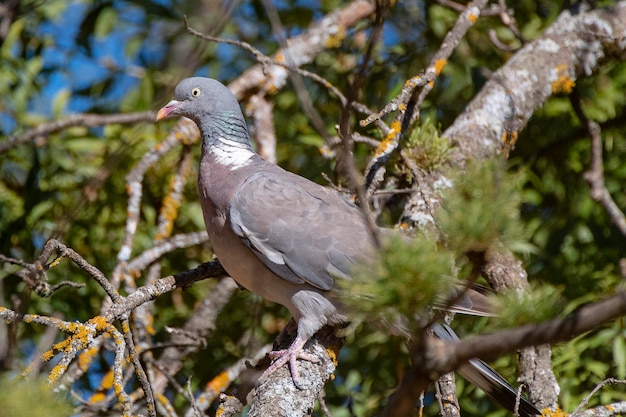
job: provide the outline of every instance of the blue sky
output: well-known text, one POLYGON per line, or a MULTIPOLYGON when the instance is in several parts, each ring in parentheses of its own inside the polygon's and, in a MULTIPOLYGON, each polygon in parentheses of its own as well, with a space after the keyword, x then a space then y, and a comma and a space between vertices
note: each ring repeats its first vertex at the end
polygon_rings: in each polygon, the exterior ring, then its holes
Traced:
MULTIPOLYGON (((90 111, 107 112, 116 112, 121 101, 137 84, 145 67, 160 67, 170 46, 163 32, 163 19, 147 19, 146 10, 131 2, 116 0, 112 2, 114 13, 109 9, 108 14, 101 14, 97 22, 103 33, 100 38, 93 36, 85 40, 78 39, 81 24, 93 6, 87 1, 71 0, 59 15, 53 19, 41 22, 35 30, 35 37, 48 40, 43 48, 44 72, 36 79, 41 89, 39 95, 31 101, 30 110, 49 119, 53 118, 53 104, 55 96, 64 91, 72 92, 64 112, 68 114, 90 111), (103 96, 94 95, 90 88, 108 79, 112 80, 103 96), (142 44, 131 53, 128 49, 129 41, 139 39, 142 44), (90 46, 86 49, 80 41, 90 46)), ((210 75, 226 80, 233 77, 233 72, 241 71, 249 65, 250 55, 234 46, 221 44, 215 50, 217 60, 221 63, 217 74, 208 74, 208 67, 201 68, 197 75, 210 75)), ((232 17, 241 35, 248 31, 269 30, 257 22, 256 12, 250 3, 245 2, 238 6, 232 17)), ((274 2, 280 11, 295 5, 314 11, 314 19, 319 19, 322 13, 318 2, 311 0, 282 0, 274 2)), ((383 40, 385 44, 395 44, 403 35, 397 32, 394 25, 386 25, 383 40)), ((10 134, 16 127, 15 122, 6 114, 0 113, 0 130, 10 134)), ((303 28, 289 27, 289 35, 297 34, 303 28)), ((167 8, 176 6, 167 0, 158 2, 167 8)), ((415 36, 420 34, 420 29, 416 28, 415 36)))

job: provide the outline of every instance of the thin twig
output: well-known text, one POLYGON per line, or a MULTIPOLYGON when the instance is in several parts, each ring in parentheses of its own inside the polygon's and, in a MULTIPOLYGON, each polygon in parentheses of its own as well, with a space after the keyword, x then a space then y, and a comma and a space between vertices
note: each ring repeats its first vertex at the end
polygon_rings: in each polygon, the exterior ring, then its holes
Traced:
MULTIPOLYGON (((280 55, 283 59, 275 59, 266 55, 246 42, 242 41, 211 36, 198 31, 190 27, 186 17, 184 17, 185 29, 192 35, 209 42, 223 43, 239 47, 251 53, 263 67, 265 72, 267 72, 267 67, 271 65, 280 66, 294 73, 310 79, 316 82, 331 91, 340 101, 344 106, 348 101, 341 91, 329 81, 317 74, 299 67, 289 60, 285 60, 286 55, 282 54, 280 55)), ((369 116, 374 113, 365 105, 355 101, 350 102, 351 108, 365 115, 369 116)), ((380 121, 377 125, 384 132, 388 131, 389 129, 384 122, 380 121)), ((283 51, 287 52, 289 48, 283 47, 283 51)))
POLYGON ((187 385, 186 383, 188 397, 194 411, 195 415, 195 417, 199 417, 203 416, 199 409, 191 388, 191 382, 192 376, 189 376, 187 380, 187 385))
POLYGON ((78 114, 70 116, 65 119, 47 123, 40 124, 34 128, 26 131, 20 134, 9 136, 8 139, 0 144, 0 153, 4 152, 17 146, 41 136, 45 136, 74 126, 91 127, 113 124, 131 124, 143 122, 151 122, 155 120, 156 114, 151 111, 146 112, 115 114, 106 115, 92 114, 78 114))
POLYGON ((365 173, 366 182, 365 186, 368 191, 376 189, 384 178, 384 165, 391 155, 399 147, 401 137, 419 117, 419 109, 426 96, 433 88, 435 79, 442 71, 454 51, 469 29, 475 23, 488 0, 475 0, 463 10, 452 29, 447 33, 439 49, 434 55, 424 73, 412 77, 406 81, 400 94, 380 111, 360 122, 363 127, 377 120, 394 111, 399 111, 389 131, 367 166, 365 173))
POLYGON ((153 391, 149 380, 136 352, 133 336, 128 318, 122 319, 122 328, 124 337, 129 350, 129 358, 135 369, 135 373, 141 384, 145 398, 146 398, 148 414, 152 417, 156 417, 156 408, 153 391))
POLYGON ((614 378, 607 378, 596 385, 592 391, 585 397, 572 413, 572 415, 578 414, 581 410, 587 406, 591 398, 601 389, 605 386, 611 384, 619 384, 626 385, 626 380, 622 380, 614 378))
POLYGON ((626 216, 612 198, 606 186, 604 176, 604 170, 602 154, 602 140, 600 127, 598 123, 589 119, 583 111, 580 98, 575 90, 570 96, 570 101, 576 114, 587 130, 591 138, 591 159, 588 171, 584 173, 584 178, 589 184, 591 189, 590 192, 592 199, 600 203, 608 214, 611 221, 618 229, 625 238, 626 236, 626 216))

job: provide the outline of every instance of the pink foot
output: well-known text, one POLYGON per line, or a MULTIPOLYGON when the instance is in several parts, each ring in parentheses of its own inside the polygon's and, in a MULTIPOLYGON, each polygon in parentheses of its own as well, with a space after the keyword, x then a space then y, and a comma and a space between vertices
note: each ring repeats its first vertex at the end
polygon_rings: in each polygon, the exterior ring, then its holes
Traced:
POLYGON ((288 363, 293 383, 297 388, 302 389, 297 368, 297 360, 299 359, 308 361, 314 363, 319 363, 320 359, 316 356, 303 350, 306 340, 305 341, 298 337, 295 339, 288 349, 270 352, 269 355, 274 361, 264 372, 259 379, 262 383, 271 374, 284 365, 288 363))

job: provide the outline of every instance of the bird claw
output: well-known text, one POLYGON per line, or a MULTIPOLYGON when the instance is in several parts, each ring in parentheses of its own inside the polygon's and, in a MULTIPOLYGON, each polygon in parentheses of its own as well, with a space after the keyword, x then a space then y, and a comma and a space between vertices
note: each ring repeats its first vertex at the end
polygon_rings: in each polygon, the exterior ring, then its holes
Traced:
POLYGON ((304 344, 307 342, 297 337, 296 338, 293 343, 286 349, 275 351, 269 353, 270 358, 275 361, 265 370, 259 380, 262 382, 266 380, 268 376, 284 365, 288 364, 293 383, 299 389, 303 389, 297 368, 297 360, 299 359, 308 361, 312 363, 320 363, 320 358, 303 350, 304 344))

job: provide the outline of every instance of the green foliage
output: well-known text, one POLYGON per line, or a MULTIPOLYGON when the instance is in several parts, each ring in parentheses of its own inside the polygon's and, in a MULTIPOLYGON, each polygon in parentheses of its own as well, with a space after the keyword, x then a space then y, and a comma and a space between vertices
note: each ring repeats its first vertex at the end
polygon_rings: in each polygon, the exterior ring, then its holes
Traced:
POLYGON ((424 236, 412 239, 408 241, 400 236, 393 234, 385 238, 379 259, 371 265, 357 267, 353 279, 349 281, 338 281, 347 305, 366 319, 378 319, 390 325, 408 326, 409 333, 419 331, 420 319, 427 319, 426 314, 427 310, 438 298, 445 297, 451 293, 454 283, 455 271, 452 253, 440 248, 433 242, 424 236))
POLYGON ((546 284, 542 285, 533 285, 526 291, 509 290, 492 297, 493 310, 498 312, 498 316, 491 319, 489 328, 494 329, 511 328, 528 324, 537 323, 554 318, 562 316, 566 304, 561 294, 562 290, 552 286, 546 284))
POLYGON ((3 416, 20 417, 67 417, 73 415, 73 407, 67 395, 64 395, 53 392, 51 386, 44 380, 31 379, 21 380, 12 380, 6 377, 0 378, 0 412, 3 416))
POLYGON ((448 140, 440 136, 438 128, 429 119, 425 119, 423 122, 417 125, 410 131, 404 147, 406 156, 415 162, 418 167, 427 170, 433 170, 439 168, 442 164, 446 162, 450 149, 450 144, 448 140))
POLYGON ((444 191, 442 209, 437 211, 436 218, 441 231, 444 235, 449 248, 459 253, 484 252, 494 245, 502 243, 512 249, 519 249, 523 247, 523 227, 519 219, 519 212, 521 201, 519 190, 519 179, 516 175, 505 172, 501 161, 495 160, 490 162, 470 163, 466 172, 456 176, 452 180, 453 186, 444 191))
MULTIPOLYGON (((591 199, 582 175, 589 167, 589 141, 572 111, 568 97, 550 98, 522 132, 511 158, 524 175, 506 173, 499 162, 470 168, 462 177, 455 177, 436 218, 446 239, 436 244, 424 236, 407 242, 395 238, 384 246, 384 256, 345 289, 363 318, 416 327, 427 306, 439 295, 446 295, 468 252, 488 250, 496 241, 524 254, 529 278, 537 284, 530 295, 505 295, 502 327, 554 316, 557 305, 565 312, 614 292, 621 281, 618 260, 623 256, 624 240, 601 207, 591 199)), ((22 1, 20 10, 0 48, 0 112, 12 121, 3 133, 20 133, 40 123, 64 118, 73 99, 85 99, 91 112, 129 112, 154 109, 166 102, 177 79, 196 73, 230 81, 254 63, 251 55, 232 46, 207 44, 187 36, 177 14, 188 14, 192 26, 202 31, 240 39, 264 51, 275 51, 279 45, 260 2, 246 3, 224 15, 201 2, 179 1, 175 10, 156 1, 82 2, 88 9, 75 36, 78 44, 67 48, 62 68, 49 68, 43 56, 60 41, 41 29, 61 18, 73 1, 22 1), (88 60, 107 74, 92 85, 73 85, 51 97, 42 94, 74 59, 88 60), (129 66, 103 68, 103 46, 119 28, 131 29, 119 54, 135 59, 129 66), (130 74, 139 82, 126 84, 118 100, 102 105, 120 77, 130 74), (148 47, 163 48, 163 58, 147 63, 144 53, 148 47), (146 17, 133 27, 132 20, 138 10, 146 17), (49 114, 38 107, 49 99, 49 114)), ((2 154, 0 161, 0 253, 29 261, 37 257, 45 240, 55 236, 110 275, 124 231, 128 203, 124 178, 146 152, 168 133, 171 123, 95 128, 77 127, 46 136, 2 154)), ((521 44, 497 16, 481 16, 451 57, 420 110, 424 122, 401 146, 423 169, 440 169, 449 149, 434 126, 448 126, 486 81, 486 74, 500 67, 513 54, 494 48, 487 34, 493 28, 501 41, 515 48, 521 44)), ((395 2, 387 17, 385 45, 375 48, 359 100, 376 112, 398 94, 405 80, 425 67, 459 14, 433 2, 395 2)), ((327 388, 329 406, 335 416, 349 415, 348 401, 358 416, 373 415, 400 378, 408 358, 401 338, 390 336, 388 327, 358 326, 340 357, 336 382, 327 388)), ((206 349, 185 362, 183 371, 199 389, 218 372, 272 339, 289 315, 285 310, 248 293, 239 291, 217 320, 217 332, 208 338, 206 349)), ((609 376, 626 377, 625 327, 622 319, 555 348, 554 359, 564 408, 570 411, 599 380, 609 376)), ((586 115, 602 123, 606 185, 621 210, 626 206, 626 139, 624 127, 626 64, 612 64, 594 76, 576 81, 586 115)), ((321 182, 323 174, 333 174, 333 161, 321 160, 318 148, 324 143, 304 112, 291 84, 273 96, 279 165, 321 182)), ((47 272, 51 285, 65 279, 88 284, 81 290, 65 288, 44 301, 29 293, 14 275, 16 266, 0 265, 1 305, 7 306, 18 298, 25 311, 85 320, 100 311, 104 292, 67 260, 47 272)), ((347 93, 363 54, 371 23, 363 22, 306 66, 347 93)), ((176 150, 146 174, 136 251, 152 246, 159 209, 180 150, 176 150)), ((215 284, 207 282, 156 299, 155 341, 169 342, 166 326, 182 326, 215 284)), ((510 1, 523 37, 533 39, 551 23, 561 8, 560 2, 510 1)), ((307 24, 343 4, 337 0, 286 6, 278 12, 288 34, 299 33, 307 24)), ((324 87, 304 79, 306 90, 330 135, 341 114, 341 104, 324 87)), ((178 234, 204 228, 193 179, 186 184, 181 212, 174 227, 178 234)), ((212 257, 209 245, 172 252, 161 261, 162 275, 187 269, 212 257)), ((460 401, 466 415, 502 415, 484 396, 459 381, 460 401)), ((28 415, 37 415, 31 397, 46 399, 40 388, 0 382, 0 407, 27 392, 28 415)), ((20 325, 15 330, 18 340, 37 344, 44 327, 20 325)), ((606 387, 593 400, 597 404, 624 398, 624 387, 606 387)), ((516 378, 514 358, 498 359, 497 366, 511 382, 516 378)), ((363 168, 371 155, 370 145, 358 144, 354 154, 363 168)), ((21 363, 30 356, 18 346, 11 353, 11 363, 21 363)), ((375 129, 358 127, 359 113, 353 117, 353 129, 374 137, 375 129)), ((188 405, 179 395, 175 403, 178 412, 188 405)), ((456 319, 469 332, 478 324, 456 319)), ((401 206, 403 196, 394 196, 393 203, 401 206)), ((56 415, 51 405, 45 415, 56 415)))

